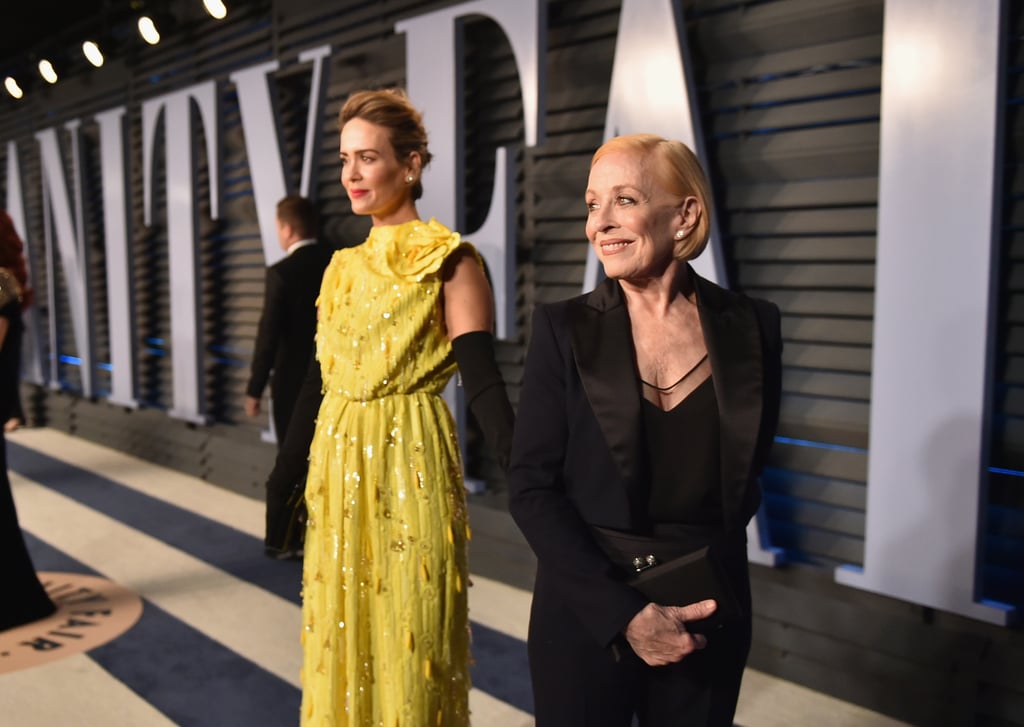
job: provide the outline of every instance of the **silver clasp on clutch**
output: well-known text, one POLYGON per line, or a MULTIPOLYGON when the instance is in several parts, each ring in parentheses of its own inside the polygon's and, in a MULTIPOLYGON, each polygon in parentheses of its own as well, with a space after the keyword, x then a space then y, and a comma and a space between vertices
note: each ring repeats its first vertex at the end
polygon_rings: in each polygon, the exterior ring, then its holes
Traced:
POLYGON ((645 556, 637 556, 633 558, 632 565, 637 573, 641 572, 646 569, 657 565, 657 559, 652 553, 645 556))

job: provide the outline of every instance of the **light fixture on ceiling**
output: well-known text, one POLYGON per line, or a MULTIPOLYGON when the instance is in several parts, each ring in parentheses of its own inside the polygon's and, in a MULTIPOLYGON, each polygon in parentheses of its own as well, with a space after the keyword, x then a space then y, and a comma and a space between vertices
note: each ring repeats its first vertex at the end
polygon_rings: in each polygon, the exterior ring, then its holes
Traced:
POLYGON ((158 44, 161 38, 160 34, 152 18, 148 16, 143 16, 139 18, 137 25, 140 35, 148 44, 153 45, 158 44))
POLYGON ((4 84, 7 91, 14 99, 21 99, 24 95, 22 90, 15 79, 9 75, 5 80, 4 84))
POLYGON ((82 49, 84 54, 90 63, 96 67, 101 67, 104 62, 104 57, 97 44, 92 41, 85 41, 82 45, 82 49))
POLYGON ((58 81, 58 76, 51 62, 47 59, 41 59, 38 64, 38 69, 41 76, 50 84, 54 84, 58 81))
POLYGON ((227 8, 222 0, 203 0, 204 7, 209 14, 216 19, 220 20, 227 16, 227 8))

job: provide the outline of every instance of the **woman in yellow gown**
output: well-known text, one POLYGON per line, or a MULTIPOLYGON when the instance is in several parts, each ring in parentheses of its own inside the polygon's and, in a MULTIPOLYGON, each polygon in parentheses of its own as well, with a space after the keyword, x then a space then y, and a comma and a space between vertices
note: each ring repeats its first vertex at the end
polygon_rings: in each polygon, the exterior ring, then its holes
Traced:
MULTIPOLYGON (((459 450, 453 420, 440 394, 456 367, 457 347, 467 341, 482 342, 493 363, 491 292, 476 252, 437 220, 421 221, 416 210, 422 168, 431 160, 420 116, 401 91, 363 91, 350 97, 340 113, 341 179, 356 214, 371 215, 373 226, 364 244, 336 252, 322 280, 316 346, 323 393, 310 450, 305 495, 308 515, 304 554, 303 600, 302 724, 401 727, 468 725, 469 651, 467 542, 469 534, 459 450)), ((497 410, 505 428, 511 430, 511 408, 492 374, 484 387, 504 402, 497 410)))

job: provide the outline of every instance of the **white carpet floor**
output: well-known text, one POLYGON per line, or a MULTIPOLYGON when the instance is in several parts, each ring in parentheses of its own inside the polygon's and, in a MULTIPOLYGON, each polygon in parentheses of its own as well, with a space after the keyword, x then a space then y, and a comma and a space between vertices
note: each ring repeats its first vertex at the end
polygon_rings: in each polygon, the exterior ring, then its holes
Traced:
MULTIPOLYGON (((300 650, 299 564, 271 561, 262 555, 263 503, 52 429, 21 429, 8 438, 10 474, 20 519, 38 570, 88 572, 113 581, 142 597, 145 611, 137 625, 107 645, 24 670, 0 674, 0 723, 13 727, 122 727, 180 725, 271 727, 297 723, 300 650)), ((533 723, 524 648, 530 593, 475 575, 469 597, 476 649, 471 700, 474 727, 524 727, 533 723)), ((748 668, 735 723, 744 727, 820 726, 881 727, 902 723, 748 668)))

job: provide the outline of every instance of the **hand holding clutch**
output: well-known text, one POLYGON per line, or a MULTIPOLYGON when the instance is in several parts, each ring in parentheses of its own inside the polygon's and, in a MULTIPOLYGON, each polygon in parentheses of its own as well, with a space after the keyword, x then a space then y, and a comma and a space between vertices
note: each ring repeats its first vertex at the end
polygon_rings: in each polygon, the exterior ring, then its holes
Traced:
MULTIPOLYGON (((651 602, 631 620, 625 631, 624 635, 633 652, 649 666, 662 666, 680 661, 694 651, 702 649, 707 645, 707 637, 698 633, 690 633, 686 626, 689 622, 706 618, 714 608, 713 601, 702 601, 685 607, 664 606, 651 602)), ((622 655, 615 648, 616 660, 622 655)))
POLYGON ((594 536, 611 560, 622 567, 625 581, 649 598, 651 602, 664 606, 686 606, 710 599, 718 604, 714 612, 704 618, 688 621, 686 627, 689 632, 706 634, 742 618, 740 606, 723 571, 710 548, 706 546, 690 552, 680 552, 680 546, 674 543, 603 528, 594 528, 594 536))
POLYGON ((717 605, 715 611, 704 618, 688 622, 687 627, 690 632, 707 633, 741 617, 739 606, 727 582, 713 560, 708 546, 696 551, 641 570, 628 577, 627 582, 656 603, 664 605, 684 606, 713 598, 717 605))

